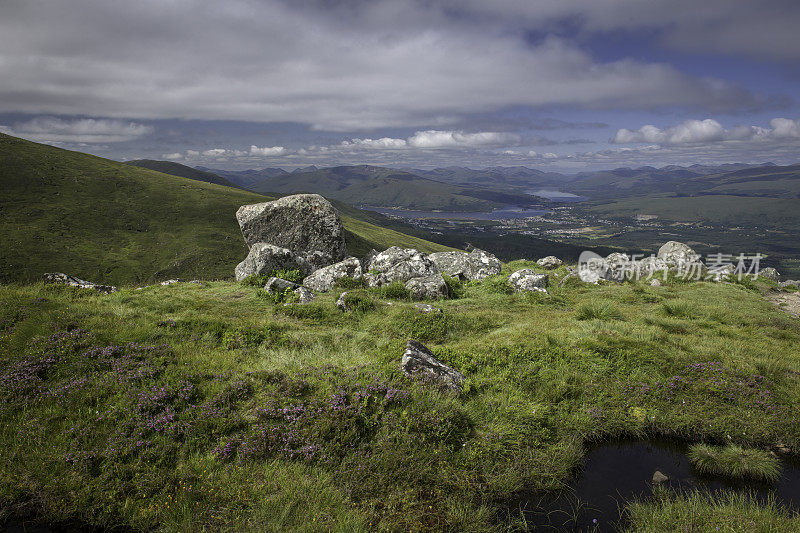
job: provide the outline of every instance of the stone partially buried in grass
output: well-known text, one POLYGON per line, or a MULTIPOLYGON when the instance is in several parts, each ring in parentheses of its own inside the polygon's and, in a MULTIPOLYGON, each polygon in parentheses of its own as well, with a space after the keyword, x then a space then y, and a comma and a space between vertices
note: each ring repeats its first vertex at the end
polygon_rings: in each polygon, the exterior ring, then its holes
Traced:
POLYGON ((435 274, 424 277, 414 278, 406 282, 405 286, 409 291, 413 298, 421 300, 424 299, 434 299, 443 298, 448 295, 448 288, 446 282, 441 274, 435 274))
POLYGON ((409 340, 401 361, 401 368, 406 375, 439 384, 451 391, 460 391, 464 381, 463 374, 439 361, 426 346, 414 340, 409 340))

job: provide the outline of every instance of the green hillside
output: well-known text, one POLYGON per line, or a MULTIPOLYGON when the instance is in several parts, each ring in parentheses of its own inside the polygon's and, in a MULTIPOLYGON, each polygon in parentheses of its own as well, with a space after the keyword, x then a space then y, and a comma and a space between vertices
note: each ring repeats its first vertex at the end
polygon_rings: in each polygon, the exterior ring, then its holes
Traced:
MULTIPOLYGON (((77 152, 69 151, 0 134, 0 282, 36 280, 45 272, 61 271, 93 281, 119 284, 140 283, 174 277, 212 279, 231 278, 234 266, 246 256, 247 250, 234 215, 239 206, 270 199, 254 193, 169 175, 77 152)), ((406 244, 431 252, 445 247, 344 216, 349 253, 360 254, 372 247, 382 249, 395 244, 406 244)))
MULTIPOLYGON (((271 177, 251 187, 253 191, 282 193, 313 192, 351 204, 384 207, 400 207, 417 210, 470 211, 489 211, 508 203, 492 199, 491 191, 466 189, 457 185, 448 184, 420 177, 403 171, 366 165, 327 168, 308 172, 300 172, 271 177)), ((521 201, 535 201, 535 198, 522 196, 521 201)))
POLYGON ((223 177, 213 173, 199 170, 188 166, 173 162, 155 160, 144 159, 124 162, 127 164, 156 171, 200 181, 233 187, 241 188, 231 181, 223 177))

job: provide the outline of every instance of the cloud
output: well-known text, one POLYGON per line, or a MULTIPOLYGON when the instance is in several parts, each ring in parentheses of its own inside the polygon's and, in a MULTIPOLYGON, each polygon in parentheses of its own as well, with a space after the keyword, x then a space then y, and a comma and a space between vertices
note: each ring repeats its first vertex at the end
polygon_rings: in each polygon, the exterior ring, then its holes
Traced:
POLYGON ((115 143, 135 140, 153 132, 153 127, 132 122, 108 119, 82 119, 64 120, 56 117, 42 116, 22 122, 18 122, 5 129, 8 134, 39 142, 78 143, 115 143))
POLYGON ((284 146, 262 147, 260 148, 252 144, 248 153, 253 156, 275 156, 284 154, 285 150, 284 146))
POLYGON ((487 132, 467 133, 449 130, 426 130, 416 132, 406 139, 384 137, 379 139, 362 138, 356 138, 340 143, 339 147, 350 148, 391 149, 405 149, 409 148, 424 149, 459 148, 467 148, 497 146, 519 143, 520 139, 518 135, 502 132, 487 132))
POLYGON ((220 157, 226 154, 227 150, 225 149, 219 148, 215 148, 213 149, 209 149, 202 152, 202 155, 208 157, 220 157))
MULTIPOLYGON (((603 61, 592 56, 572 36, 550 37, 534 44, 525 38, 528 20, 546 31, 559 16, 589 14, 585 24, 597 29, 609 28, 603 9, 583 7, 575 0, 566 1, 563 9, 554 2, 503 1, 487 10, 476 0, 461 3, 409 0, 330 3, 318 8, 309 2, 280 2, 276 0, 203 0, 115 2, 39 0, 5 0, 0 25, 0 112, 78 114, 143 119, 167 118, 267 122, 297 122, 328 131, 366 131, 382 127, 455 129, 464 116, 518 107, 572 106, 594 109, 643 109, 685 107, 727 111, 760 108, 772 102, 732 83, 688 75, 666 64, 635 60, 603 61), (341 17, 337 9, 347 10, 351 17, 341 17)), ((627 20, 626 8, 641 18, 640 24, 653 24, 632 1, 609 0, 584 4, 610 5, 612 14, 627 20)))
POLYGON ((618 144, 643 143, 655 143, 663 145, 707 144, 728 141, 764 141, 800 138, 800 120, 795 120, 783 118, 775 118, 770 121, 770 128, 755 126, 738 126, 727 130, 717 121, 712 119, 698 120, 688 120, 678 125, 667 128, 663 130, 653 125, 645 125, 637 130, 619 129, 611 142, 618 144))
POLYGON ((175 153, 164 154, 163 153, 162 158, 168 160, 179 160, 184 158, 183 154, 177 152, 175 153))

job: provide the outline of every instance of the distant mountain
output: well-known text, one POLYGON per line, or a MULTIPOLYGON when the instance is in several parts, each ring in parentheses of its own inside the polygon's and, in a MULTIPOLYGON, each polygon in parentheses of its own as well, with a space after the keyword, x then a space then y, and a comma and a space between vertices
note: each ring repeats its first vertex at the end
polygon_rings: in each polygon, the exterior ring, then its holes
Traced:
POLYGON ((462 167, 453 166, 451 167, 437 168, 430 170, 411 169, 410 172, 423 177, 453 184, 474 187, 499 188, 503 190, 513 189, 519 191, 535 188, 546 187, 559 187, 571 178, 563 174, 552 172, 546 172, 522 166, 504 167, 491 167, 478 170, 462 167))
POLYGON ((174 162, 144 159, 139 160, 125 161, 126 164, 157 171, 163 173, 187 178, 199 181, 238 188, 243 188, 227 179, 215 173, 200 170, 174 162))
POLYGON ((307 172, 298 172, 270 177, 250 187, 257 192, 271 192, 283 194, 302 192, 313 192, 351 204, 381 207, 399 207, 416 210, 465 211, 489 211, 507 204, 532 205, 542 201, 538 198, 524 194, 479 187, 465 187, 433 180, 400 170, 366 165, 325 168, 307 172))
POLYGON ((201 171, 213 173, 223 177, 243 188, 250 189, 253 185, 271 177, 287 174, 285 170, 277 168, 252 169, 241 171, 236 171, 215 169, 198 166, 196 169, 201 171))

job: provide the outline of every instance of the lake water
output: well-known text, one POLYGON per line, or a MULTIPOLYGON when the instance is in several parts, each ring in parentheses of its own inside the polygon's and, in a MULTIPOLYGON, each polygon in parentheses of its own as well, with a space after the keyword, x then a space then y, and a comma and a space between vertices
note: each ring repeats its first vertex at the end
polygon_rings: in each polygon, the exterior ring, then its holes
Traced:
POLYGON ((520 219, 539 216, 548 212, 547 210, 539 209, 525 209, 514 206, 509 206, 489 212, 457 212, 435 211, 421 211, 363 206, 362 209, 373 211, 389 216, 411 219, 416 219, 431 218, 453 220, 462 219, 487 220, 520 219))
POLYGON ((648 499, 652 497, 651 484, 653 474, 657 469, 671 478, 667 484, 671 489, 686 490, 696 489, 713 493, 724 489, 743 492, 751 491, 762 502, 772 494, 778 503, 794 509, 800 508, 800 468, 792 462, 783 460, 781 478, 773 484, 753 481, 745 482, 714 476, 700 475, 695 472, 686 455, 687 445, 678 441, 656 440, 647 442, 621 440, 600 445, 590 450, 584 458, 581 469, 569 490, 558 494, 542 494, 520 495, 504 506, 504 512, 519 517, 521 512, 530 529, 546 531, 618 531, 625 518, 619 514, 625 503, 635 498, 648 499))
POLYGON ((570 193, 552 189, 532 189, 525 191, 527 195, 529 194, 549 199, 549 200, 557 202, 579 202, 588 200, 588 198, 570 193))

